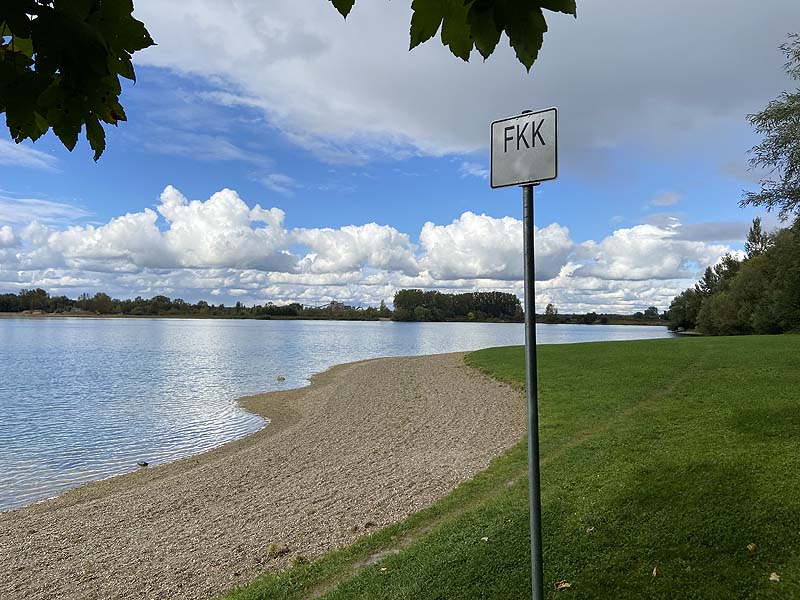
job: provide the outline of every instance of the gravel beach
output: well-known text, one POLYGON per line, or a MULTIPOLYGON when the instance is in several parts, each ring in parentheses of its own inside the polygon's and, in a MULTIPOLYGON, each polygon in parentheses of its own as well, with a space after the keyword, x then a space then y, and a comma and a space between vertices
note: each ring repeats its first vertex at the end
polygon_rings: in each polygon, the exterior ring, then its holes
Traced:
POLYGON ((79 487, 57 498, 0 515, 0 597, 4 599, 169 599, 212 598, 267 571, 284 568, 294 554, 314 559, 325 552, 350 543, 367 532, 395 522, 436 500, 488 465, 489 461, 519 440, 525 431, 525 404, 519 392, 464 365, 463 353, 431 356, 377 359, 342 365, 314 377, 309 387, 243 398, 244 407, 272 419, 270 424, 255 434, 194 457, 79 487), (268 557, 268 546, 284 543, 290 552, 276 558, 268 557))

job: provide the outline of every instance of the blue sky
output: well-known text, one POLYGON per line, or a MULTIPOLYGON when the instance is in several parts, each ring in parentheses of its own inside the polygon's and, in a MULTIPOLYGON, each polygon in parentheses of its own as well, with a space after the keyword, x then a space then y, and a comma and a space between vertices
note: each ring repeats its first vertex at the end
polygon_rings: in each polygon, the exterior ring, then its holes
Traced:
POLYGON ((489 122, 525 109, 556 105, 560 108, 560 178, 537 189, 536 216, 540 260, 539 305, 553 300, 564 310, 639 310, 653 304, 666 309, 670 298, 724 252, 739 250, 749 222, 758 212, 737 207, 743 188, 753 189, 758 175, 746 171, 747 150, 757 141, 745 118, 790 85, 778 46, 785 39, 787 23, 798 22, 800 7, 788 0, 768 0, 759 12, 720 1, 697 6, 687 0, 644 11, 632 0, 602 8, 579 3, 579 19, 553 14, 542 53, 531 75, 524 72, 504 43, 488 61, 460 62, 434 41, 407 53, 408 3, 358 3, 347 23, 324 1, 260 3, 252 0, 231 5, 195 0, 175 4, 138 0, 135 14, 147 24, 159 45, 136 55, 138 84, 126 86, 122 99, 130 121, 108 131, 108 149, 96 165, 84 141, 70 154, 50 135, 34 144, 12 145, 6 133, 0 134, 0 258, 0 292, 38 285, 68 295, 105 290, 120 296, 163 294, 198 299, 321 303, 333 299, 373 305, 412 285, 446 290, 501 289, 521 294, 520 190, 490 190, 487 179, 489 122), (172 213, 160 196, 169 185, 180 191, 181 210, 172 213), (281 209, 264 222, 252 208, 281 209), (215 193, 226 188, 236 193, 206 205, 215 193))

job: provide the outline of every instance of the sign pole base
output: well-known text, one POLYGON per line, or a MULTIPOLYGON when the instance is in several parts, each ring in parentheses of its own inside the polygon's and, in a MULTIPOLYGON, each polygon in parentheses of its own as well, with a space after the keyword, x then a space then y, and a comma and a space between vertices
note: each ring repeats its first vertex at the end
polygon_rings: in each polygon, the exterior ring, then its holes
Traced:
POLYGON ((541 512, 538 421, 538 385, 536 351, 535 294, 534 204, 534 185, 523 185, 524 265, 524 302, 525 326, 526 391, 528 422, 528 451, 529 481, 532 596, 533 600, 544 600, 541 527, 541 512))

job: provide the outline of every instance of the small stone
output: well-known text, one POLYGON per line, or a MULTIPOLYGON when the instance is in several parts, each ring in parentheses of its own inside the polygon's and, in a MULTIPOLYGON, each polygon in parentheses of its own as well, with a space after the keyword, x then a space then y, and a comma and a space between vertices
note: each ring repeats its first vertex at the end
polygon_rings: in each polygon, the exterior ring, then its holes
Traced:
POLYGON ((150 464, 148 462, 144 461, 138 461, 137 464, 140 467, 146 467, 150 464))
POLYGON ((365 530, 366 529, 377 526, 375 525, 377 524, 371 521, 370 521, 365 522, 363 526, 365 530))
POLYGON ((282 556, 286 554, 290 551, 288 545, 283 543, 273 543, 268 547, 267 552, 267 558, 271 559, 276 558, 282 556))
POLYGON ((280 375, 276 377, 276 381, 281 382, 285 381, 287 379, 283 376, 280 375))

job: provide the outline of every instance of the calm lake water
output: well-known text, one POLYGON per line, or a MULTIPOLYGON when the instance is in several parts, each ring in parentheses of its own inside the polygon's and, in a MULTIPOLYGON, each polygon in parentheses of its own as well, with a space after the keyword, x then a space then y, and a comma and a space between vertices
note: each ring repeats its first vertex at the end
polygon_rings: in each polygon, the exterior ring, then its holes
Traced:
MULTIPOLYGON (((0 511, 54 496, 81 483, 135 470, 139 461, 159 464, 206 450, 261 428, 264 420, 237 407, 236 399, 251 393, 306 385, 310 376, 337 364, 380 356, 419 355, 523 344, 523 325, 512 324, 195 320, 171 319, 4 318, 0 320, 0 511)), ((538 325, 538 343, 564 343, 669 337, 666 327, 538 325)))

